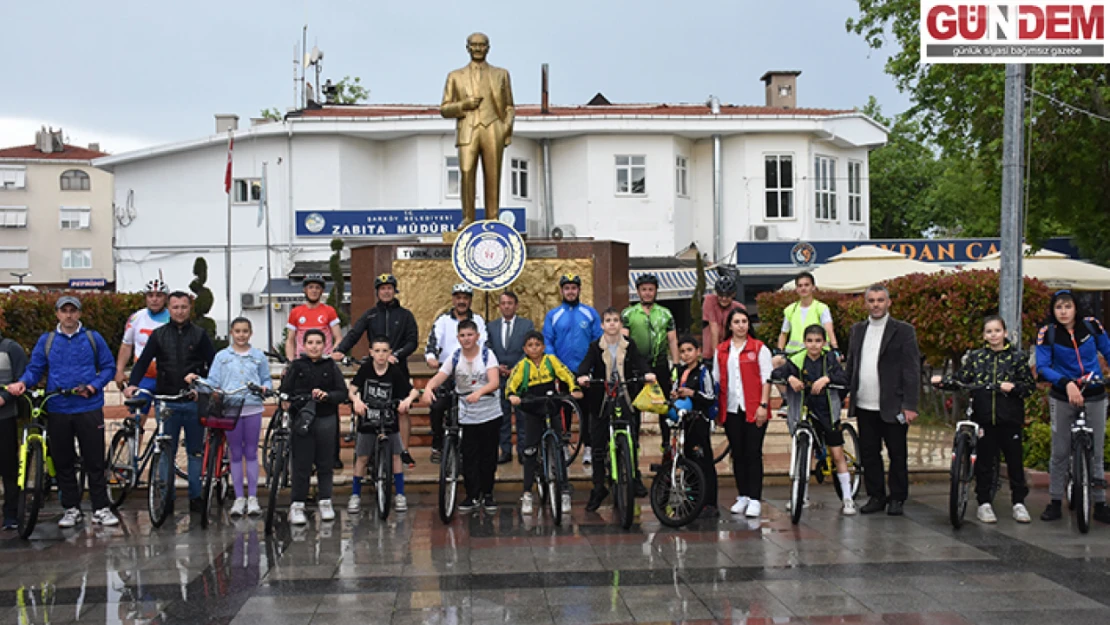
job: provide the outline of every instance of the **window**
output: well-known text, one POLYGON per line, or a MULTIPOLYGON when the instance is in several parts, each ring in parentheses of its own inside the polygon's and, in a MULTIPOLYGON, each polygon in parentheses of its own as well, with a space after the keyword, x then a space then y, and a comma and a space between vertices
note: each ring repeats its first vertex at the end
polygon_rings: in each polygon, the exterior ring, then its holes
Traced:
POLYGON ((29 258, 28 249, 24 247, 0 247, 0 269, 25 269, 29 267, 29 258))
POLYGON ((617 155, 616 160, 616 171, 617 193, 625 195, 646 195, 646 156, 637 156, 617 155))
POLYGON ((524 199, 529 199, 529 160, 514 158, 511 161, 511 192, 513 197, 524 199))
POLYGON ((686 157, 682 156, 676 156, 675 182, 676 194, 681 197, 688 197, 688 161, 686 157))
POLYGON ((62 269, 86 269, 92 267, 92 249, 62 249, 62 269))
POLYGON ((863 163, 858 161, 848 161, 848 222, 863 223, 862 208, 862 167, 863 163))
POLYGON ((445 161, 446 185, 446 197, 451 198, 460 198, 461 174, 459 164, 459 160, 457 156, 446 156, 445 161))
POLYGON ((0 166, 0 190, 19 190, 24 189, 26 185, 25 172, 25 167, 21 166, 0 166))
POLYGON ((61 175, 60 180, 61 190, 66 191, 87 191, 91 189, 90 178, 87 173, 79 170, 67 170, 61 175))
POLYGON ((814 162, 815 215, 817 220, 837 221, 836 190, 836 160, 828 157, 816 156, 814 162))
POLYGON ((27 224, 27 207, 23 206, 0 206, 0 228, 26 228, 27 224))
POLYGON ((63 230, 71 230, 86 229, 90 228, 90 223, 91 211, 88 207, 76 208, 72 208, 62 207, 60 211, 60 228, 63 230))
POLYGON ((793 200, 794 186, 793 163, 791 155, 766 155, 765 160, 765 218, 770 219, 794 219, 794 204, 793 200))
POLYGON ((233 203, 242 204, 254 204, 260 202, 262 193, 261 179, 235 179, 233 182, 233 203))

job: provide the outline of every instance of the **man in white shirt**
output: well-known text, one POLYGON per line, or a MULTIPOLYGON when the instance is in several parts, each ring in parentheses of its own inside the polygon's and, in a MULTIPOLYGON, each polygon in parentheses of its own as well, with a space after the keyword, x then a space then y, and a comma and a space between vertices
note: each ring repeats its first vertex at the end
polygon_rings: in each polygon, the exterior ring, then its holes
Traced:
POLYGON ((848 369, 851 378, 849 412, 858 418, 861 458, 869 501, 859 510, 863 515, 886 509, 889 516, 901 516, 908 493, 907 435, 909 423, 916 419, 921 381, 920 376, 921 358, 913 326, 889 316, 890 300, 888 289, 880 285, 873 285, 864 293, 870 319, 855 324, 851 330, 848 369), (884 483, 884 468, 881 451, 885 443, 890 461, 889 496, 884 483))

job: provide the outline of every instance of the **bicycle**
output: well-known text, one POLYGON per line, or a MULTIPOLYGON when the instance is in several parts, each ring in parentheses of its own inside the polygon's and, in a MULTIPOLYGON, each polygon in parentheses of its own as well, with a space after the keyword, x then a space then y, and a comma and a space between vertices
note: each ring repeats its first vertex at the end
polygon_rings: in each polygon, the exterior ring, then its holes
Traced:
POLYGON ((438 510, 441 521, 445 524, 451 523, 457 510, 457 494, 461 471, 461 451, 462 431, 459 421, 458 409, 459 393, 453 388, 449 390, 441 387, 438 391, 448 393, 450 400, 448 409, 444 417, 443 449, 440 465, 438 497, 438 510))
POLYGON ((202 465, 201 518, 201 529, 207 529, 214 504, 222 506, 230 489, 230 459, 226 432, 236 427, 244 404, 246 387, 224 391, 213 387, 199 378, 194 384, 198 391, 198 411, 201 426, 206 428, 202 465))
POLYGON ((268 457, 263 459, 267 474, 268 504, 265 516, 265 532, 267 536, 272 534, 276 515, 277 501, 281 488, 290 482, 292 470, 291 463, 291 444, 292 424, 288 406, 312 399, 310 394, 293 396, 251 383, 246 386, 248 390, 263 399, 273 397, 278 399, 277 408, 271 419, 271 425, 273 429, 272 443, 267 447, 268 457))
MULTIPOLYGON (((816 397, 824 398, 824 393, 815 396, 809 392, 811 385, 807 383, 801 407, 801 414, 793 436, 789 475, 791 482, 790 512, 792 524, 798 525, 805 505, 806 492, 811 472, 820 485, 828 477, 835 476, 836 468, 826 442, 824 428, 815 426, 808 403, 816 397), (816 453, 817 468, 811 471, 810 464, 816 453)), ((839 480, 833 480, 836 493, 839 499, 855 499, 860 485, 863 469, 859 457, 859 441, 857 433, 852 425, 838 418, 833 426, 842 434, 844 441, 842 449, 849 472, 851 492, 846 497, 839 480)), ((845 386, 829 383, 825 388, 831 390, 846 391, 845 386)), ((772 379, 771 384, 789 384, 786 380, 772 379)))
POLYGON ((398 432, 398 416, 397 409, 401 402, 397 400, 385 400, 369 397, 364 402, 367 408, 366 413, 358 418, 357 430, 361 435, 374 437, 375 444, 370 447, 371 452, 367 466, 369 481, 375 488, 377 510, 380 520, 387 520, 390 511, 393 482, 393 448, 391 436, 398 432))
MULTIPOLYGON (((650 498, 653 511, 660 522, 667 526, 677 528, 685 526, 697 518, 704 506, 707 495, 705 474, 699 466, 685 455, 685 443, 689 428, 699 419, 708 420, 701 412, 681 409, 677 411, 679 422, 671 427, 671 436, 664 454, 664 462, 650 467, 655 473, 650 489, 650 498)), ((710 449, 702 453, 713 453, 710 449)))
MULTIPOLYGON (((138 389, 134 395, 144 395, 157 404, 156 411, 157 427, 153 442, 153 449, 151 453, 148 494, 148 513, 153 527, 160 528, 172 511, 176 488, 175 480, 177 476, 176 453, 173 458, 168 458, 171 447, 176 446, 176 442, 165 432, 164 425, 170 414, 170 410, 165 404, 192 400, 194 394, 190 389, 175 395, 156 395, 144 389, 138 389), (173 470, 171 477, 171 466, 173 470)), ((139 397, 133 397, 126 402, 129 407, 142 406, 146 402, 139 397)))
MULTIPOLYGON (((124 405, 132 410, 132 414, 122 420, 120 428, 113 436, 108 448, 105 465, 107 474, 106 479, 107 492, 111 506, 118 510, 130 492, 142 484, 141 477, 151 459, 155 444, 155 436, 148 439, 146 446, 140 451, 145 432, 143 424, 144 420, 143 409, 150 400, 144 397, 134 397, 124 401, 124 405)), ((175 461, 175 474, 178 478, 187 479, 187 472, 175 461)), ((156 412, 156 422, 160 418, 156 412)), ((156 434, 160 426, 156 426, 156 434)))
MULTIPOLYGON (((982 427, 972 419, 973 407, 969 400, 966 412, 966 419, 957 422, 953 441, 950 471, 949 520, 956 530, 962 526, 971 489, 971 482, 975 475, 975 467, 978 460, 977 451, 977 443, 984 434, 982 427)), ((978 391, 994 391, 999 389, 993 385, 975 385, 965 384, 958 381, 945 382, 933 385, 944 390, 958 388, 969 392, 978 391)), ((995 455, 989 495, 992 501, 1000 486, 1000 457, 995 455)))
MULTIPOLYGON (((1068 481, 1070 499, 1069 506, 1075 510, 1078 530, 1083 534, 1089 533, 1093 511, 1093 505, 1091 493, 1092 487, 1105 489, 1106 483, 1104 479, 1093 479, 1092 474, 1092 454, 1094 447, 1093 429, 1086 423, 1086 407, 1084 406, 1077 415, 1071 427, 1071 462, 1068 481)), ((1081 393, 1091 386, 1104 384, 1104 380, 1091 372, 1076 381, 1081 393)))
POLYGON ((559 394, 549 390, 543 397, 521 397, 521 407, 532 406, 540 406, 544 422, 544 428, 538 448, 540 470, 539 475, 539 489, 541 504, 547 506, 556 526, 560 526, 562 519, 562 501, 564 494, 569 495, 569 491, 563 491, 568 485, 566 446, 566 436, 558 434, 553 426, 554 418, 562 418, 566 414, 563 410, 570 410, 577 414, 581 414, 576 401, 568 394, 559 394))
POLYGON ((631 384, 644 383, 643 378, 630 378, 623 381, 596 379, 587 380, 587 385, 595 383, 604 384, 604 395, 599 415, 609 421, 608 453, 606 455, 606 476, 613 488, 616 517, 623 530, 631 528, 635 511, 635 488, 634 483, 636 476, 637 452, 629 418, 625 416, 619 400, 621 395, 628 396, 627 387, 631 384))

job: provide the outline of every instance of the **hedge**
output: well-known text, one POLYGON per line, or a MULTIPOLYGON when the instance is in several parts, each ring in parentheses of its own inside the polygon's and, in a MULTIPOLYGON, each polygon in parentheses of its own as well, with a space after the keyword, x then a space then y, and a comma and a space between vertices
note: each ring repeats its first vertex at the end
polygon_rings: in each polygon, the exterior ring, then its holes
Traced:
POLYGON ((0 296, 0 334, 19 342, 29 354, 41 335, 57 325, 54 304, 61 295, 75 295, 82 300, 82 322, 85 327, 94 329, 101 333, 112 350, 113 355, 117 353, 129 315, 146 305, 142 293, 114 293, 92 292, 47 293, 19 292, 0 296))

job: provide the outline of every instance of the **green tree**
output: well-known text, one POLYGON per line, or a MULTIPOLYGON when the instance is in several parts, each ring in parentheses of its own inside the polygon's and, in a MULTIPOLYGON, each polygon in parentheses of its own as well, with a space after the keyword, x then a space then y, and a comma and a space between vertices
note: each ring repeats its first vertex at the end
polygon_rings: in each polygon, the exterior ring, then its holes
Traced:
POLYGON ((702 331, 703 313, 702 305, 707 285, 704 257, 699 251, 696 258, 696 282, 694 291, 692 295, 690 304, 691 318, 690 332, 696 336, 700 336, 702 331))
POLYGON ((214 303, 214 296, 211 290, 205 284, 208 277, 208 269, 206 261, 203 257, 197 257, 194 263, 194 279, 190 282, 189 287, 195 295, 193 310, 193 321, 205 330, 214 341, 216 337, 216 324, 214 320, 207 316, 214 303))
POLYGON ((271 121, 275 121, 279 122, 284 120, 283 116, 280 112, 275 106, 271 108, 263 109, 260 113, 260 117, 267 120, 271 121))
POLYGON ((335 308, 342 326, 348 325, 349 317, 343 304, 343 296, 345 288, 345 278, 340 263, 342 250, 344 246, 343 240, 339 238, 334 238, 330 245, 333 252, 329 260, 329 269, 332 281, 332 288, 325 303, 335 308))
POLYGON ((359 76, 354 77, 346 76, 335 85, 336 89, 335 96, 331 102, 342 104, 354 104, 363 103, 367 101, 369 97, 369 90, 362 86, 359 76))

